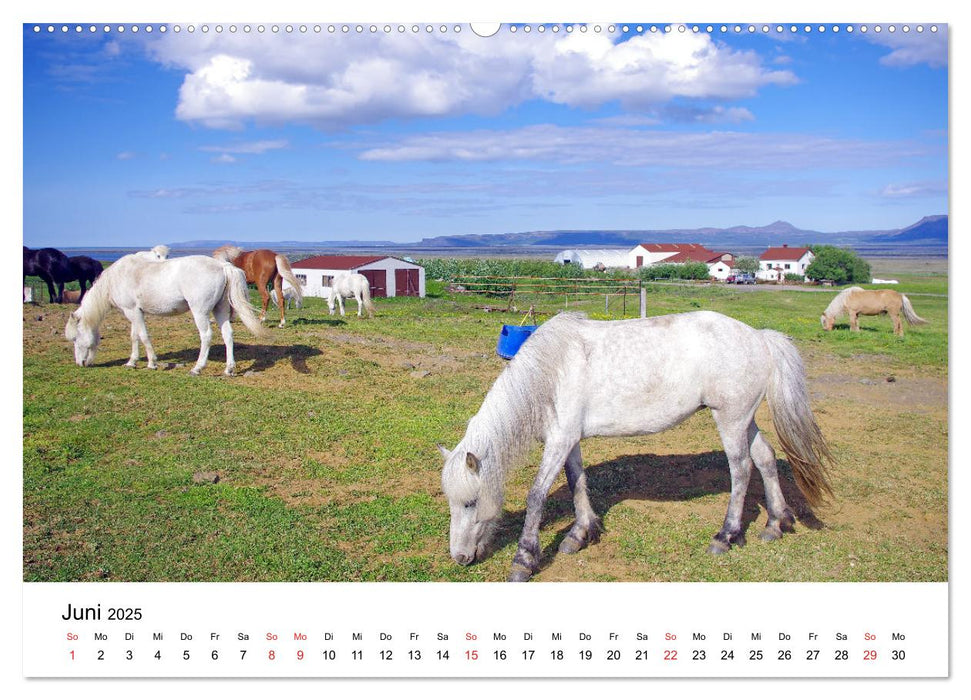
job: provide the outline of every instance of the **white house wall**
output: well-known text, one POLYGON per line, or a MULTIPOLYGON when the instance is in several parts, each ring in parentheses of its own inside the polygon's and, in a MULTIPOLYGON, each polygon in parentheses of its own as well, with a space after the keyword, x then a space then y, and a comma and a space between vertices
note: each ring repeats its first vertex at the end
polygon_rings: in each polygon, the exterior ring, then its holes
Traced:
POLYGON ((425 270, 420 266, 391 258, 387 258, 352 269, 329 269, 301 268, 297 262, 292 267, 293 274, 306 277, 306 283, 302 287, 303 296, 326 298, 330 291, 330 286, 323 283, 323 276, 332 278, 344 274, 375 270, 385 271, 385 286, 387 298, 396 296, 395 269, 417 269, 419 273, 419 297, 426 297, 426 285, 425 270))
POLYGON ((778 281, 781 277, 783 280, 786 274, 798 274, 805 277, 806 270, 811 263, 814 257, 810 252, 801 257, 798 261, 788 260, 759 260, 759 269, 756 275, 758 279, 769 281, 778 281), (781 271, 776 269, 781 267, 781 271), (789 268, 785 268, 788 264, 789 268))

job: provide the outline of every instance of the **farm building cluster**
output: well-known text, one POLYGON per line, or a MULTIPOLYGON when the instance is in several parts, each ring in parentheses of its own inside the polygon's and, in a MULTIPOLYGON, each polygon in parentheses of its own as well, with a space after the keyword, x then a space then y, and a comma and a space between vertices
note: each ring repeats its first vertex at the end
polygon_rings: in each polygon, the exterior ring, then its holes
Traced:
MULTIPOLYGON (((576 264, 586 269, 628 268, 635 269, 658 264, 679 264, 698 262, 708 265, 710 277, 721 280, 727 279, 734 269, 736 256, 729 252, 711 250, 698 243, 641 243, 630 250, 608 249, 573 249, 561 251, 554 259, 559 264, 576 264)), ((769 248, 758 256, 759 268, 755 277, 765 281, 780 281, 790 274, 803 276, 814 257, 810 248, 782 246, 769 248)))

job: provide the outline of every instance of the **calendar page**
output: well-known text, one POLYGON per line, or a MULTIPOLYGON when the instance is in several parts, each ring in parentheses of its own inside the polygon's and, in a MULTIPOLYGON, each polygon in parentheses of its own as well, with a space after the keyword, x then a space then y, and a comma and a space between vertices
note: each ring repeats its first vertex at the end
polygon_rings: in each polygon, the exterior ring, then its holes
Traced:
POLYGON ((949 301, 960 268, 949 257, 951 24, 919 7, 849 21, 792 11, 789 19, 721 7, 708 17, 652 17, 651 7, 580 7, 474 23, 452 11, 325 12, 156 12, 150 22, 76 8, 19 19, 22 102, 22 611, 22 678, 37 691, 63 692, 63 681, 159 679, 611 681, 690 680, 947 679, 961 667, 951 648, 949 301))

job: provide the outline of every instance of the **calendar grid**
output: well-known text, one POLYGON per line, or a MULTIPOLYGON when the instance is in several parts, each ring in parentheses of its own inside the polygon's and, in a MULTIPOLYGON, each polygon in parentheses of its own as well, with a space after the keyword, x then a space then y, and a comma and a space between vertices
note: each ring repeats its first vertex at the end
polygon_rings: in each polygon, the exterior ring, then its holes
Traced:
POLYGON ((33 677, 651 677, 947 677, 947 584, 539 584, 524 586, 474 584, 25 584, 24 674, 33 677), (717 611, 710 604, 729 595, 742 603, 732 611, 717 611), (565 614, 578 600, 593 601, 587 609, 565 614), (472 599, 479 608, 463 608, 472 599))

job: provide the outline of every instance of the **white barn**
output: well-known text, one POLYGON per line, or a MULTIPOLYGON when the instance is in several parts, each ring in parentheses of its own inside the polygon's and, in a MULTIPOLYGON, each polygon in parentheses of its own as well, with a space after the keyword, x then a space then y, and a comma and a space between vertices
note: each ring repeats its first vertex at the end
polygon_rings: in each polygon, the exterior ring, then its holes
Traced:
POLYGON ((334 277, 346 273, 359 273, 369 279, 371 298, 403 296, 426 297, 425 270, 420 265, 389 256, 341 255, 320 255, 293 262, 291 266, 294 274, 301 284, 304 296, 320 297, 327 298, 334 277))
POLYGON ((578 264, 585 269, 592 269, 601 264, 607 268, 625 268, 629 266, 629 254, 627 250, 607 249, 571 249, 562 251, 554 258, 554 262, 561 264, 578 264))

